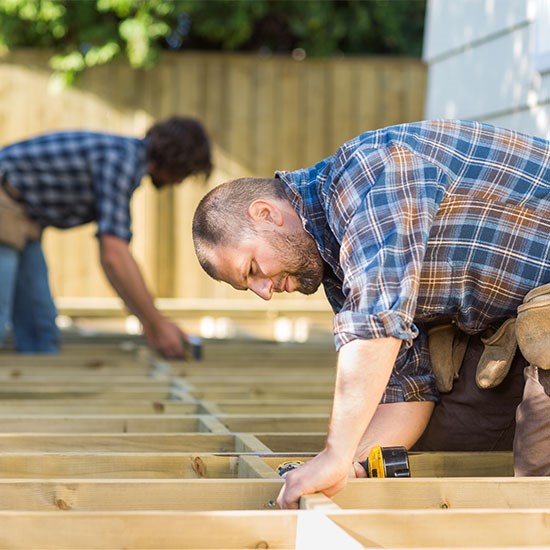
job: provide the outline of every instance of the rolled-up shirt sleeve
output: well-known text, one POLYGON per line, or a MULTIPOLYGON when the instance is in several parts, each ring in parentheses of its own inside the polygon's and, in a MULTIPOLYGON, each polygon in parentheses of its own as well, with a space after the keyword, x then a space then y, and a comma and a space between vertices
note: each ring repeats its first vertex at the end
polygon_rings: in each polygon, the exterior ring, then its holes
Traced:
POLYGON ((368 339, 384 337, 393 337, 404 340, 409 347, 419 332, 413 322, 423 259, 431 227, 443 193, 442 174, 438 168, 402 147, 393 146, 381 149, 378 156, 368 155, 369 165, 357 153, 340 166, 333 184, 344 191, 334 199, 343 205, 339 218, 344 221, 340 227, 340 262, 344 275, 342 289, 345 299, 343 306, 334 319, 334 334, 337 349, 355 339, 368 339), (365 185, 357 185, 357 178, 366 178, 365 185))
POLYGON ((380 403, 388 403, 418 401, 439 401, 439 395, 435 386, 435 380, 430 362, 427 335, 421 326, 418 335, 413 341, 411 347, 403 344, 398 355, 382 398, 380 403))

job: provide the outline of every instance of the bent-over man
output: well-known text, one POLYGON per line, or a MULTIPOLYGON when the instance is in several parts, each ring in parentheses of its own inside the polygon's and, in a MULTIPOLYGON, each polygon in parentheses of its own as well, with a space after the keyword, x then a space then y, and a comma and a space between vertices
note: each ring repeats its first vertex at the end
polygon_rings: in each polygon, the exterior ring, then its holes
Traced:
POLYGON ((277 172, 274 179, 239 179, 220 185, 203 198, 194 215, 193 234, 198 260, 209 275, 238 289, 251 290, 266 301, 276 292, 314 293, 322 282, 335 314, 333 325, 338 358, 335 392, 325 449, 312 460, 288 474, 278 501, 283 508, 297 507, 301 495, 321 491, 330 496, 344 486, 353 462, 356 475, 362 475, 357 461, 365 459, 372 445, 411 447, 421 435, 442 392, 450 391, 466 350, 468 334, 481 334, 485 347, 475 373, 480 388, 492 388, 504 378, 515 353, 517 340, 530 366, 525 369, 526 383, 523 400, 518 409, 514 450, 515 470, 517 475, 550 475, 550 392, 549 388, 550 346, 550 142, 477 122, 442 120, 399 125, 364 133, 341 146, 333 155, 306 169, 277 172))
POLYGON ((68 228, 96 221, 101 264, 109 281, 128 307, 140 319, 147 342, 165 356, 174 358, 183 356, 185 335, 177 325, 159 312, 145 283, 138 265, 130 252, 131 228, 130 202, 133 194, 147 173, 156 189, 175 184, 194 174, 209 174, 212 166, 209 140, 202 124, 193 118, 174 116, 153 125, 142 138, 87 131, 65 131, 48 133, 0 148, 0 347, 3 343, 6 324, 11 320, 16 351, 31 353, 52 353, 58 351, 60 339, 55 320, 57 312, 50 291, 46 264, 41 245, 42 230, 46 227, 68 228))

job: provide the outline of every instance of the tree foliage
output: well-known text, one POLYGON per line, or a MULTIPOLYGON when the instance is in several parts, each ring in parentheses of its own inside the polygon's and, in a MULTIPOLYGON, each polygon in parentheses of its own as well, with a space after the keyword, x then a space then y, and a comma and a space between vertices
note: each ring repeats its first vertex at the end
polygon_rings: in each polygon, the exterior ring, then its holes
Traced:
POLYGON ((26 47, 48 47, 56 52, 50 64, 69 83, 85 68, 101 64, 123 54, 135 68, 147 68, 154 65, 162 49, 249 51, 288 53, 301 49, 302 55, 315 56, 382 54, 419 56, 421 51, 425 6, 425 0, 0 0, 0 45, 9 50, 26 47))

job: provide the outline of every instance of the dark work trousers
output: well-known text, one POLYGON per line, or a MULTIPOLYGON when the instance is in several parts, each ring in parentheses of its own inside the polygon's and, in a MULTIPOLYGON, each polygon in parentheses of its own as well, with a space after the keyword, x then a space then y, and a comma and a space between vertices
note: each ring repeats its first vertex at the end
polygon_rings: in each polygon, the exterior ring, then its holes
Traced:
POLYGON ((484 347, 478 335, 474 335, 469 338, 469 343, 458 378, 454 383, 452 391, 441 395, 441 401, 437 404, 427 427, 420 439, 411 450, 420 451, 512 451, 515 431, 515 419, 516 409, 522 398, 524 386, 524 369, 528 364, 518 350, 507 376, 499 386, 491 389, 479 389, 475 381, 476 367, 484 347))

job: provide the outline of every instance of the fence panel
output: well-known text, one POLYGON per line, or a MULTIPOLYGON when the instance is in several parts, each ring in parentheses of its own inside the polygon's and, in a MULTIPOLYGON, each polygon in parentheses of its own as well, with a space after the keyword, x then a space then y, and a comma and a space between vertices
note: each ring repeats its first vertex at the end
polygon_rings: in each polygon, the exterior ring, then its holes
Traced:
MULTIPOLYGON (((156 296, 186 299, 243 299, 246 295, 208 279, 202 272, 195 258, 190 233, 191 219, 196 204, 206 190, 226 179, 246 175, 271 176, 276 169, 295 169, 310 165, 330 154, 344 141, 366 130, 396 123, 418 120, 423 117, 426 72, 421 60, 395 58, 344 58, 296 61, 286 57, 200 53, 166 53, 157 67, 149 71, 136 71, 119 62, 88 71, 78 82, 75 88, 54 93, 49 85, 48 53, 43 51, 20 51, 2 56, 0 68, 0 145, 45 131, 70 128, 84 128, 139 135, 154 121, 174 113, 187 114, 200 118, 207 128, 215 145, 215 171, 207 185, 197 181, 158 193, 148 183, 138 190, 133 201, 134 231, 133 250, 144 272, 148 284, 156 296)), ((68 231, 46 230, 45 242, 54 293, 59 298, 114 297, 99 267, 93 226, 68 231)), ((315 295, 309 301, 324 301, 324 297, 315 295)), ((277 296, 277 300, 286 300, 289 296, 277 296)))

